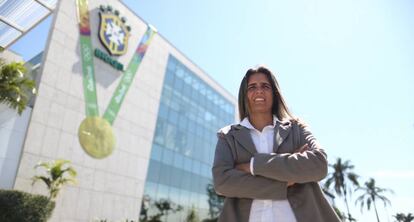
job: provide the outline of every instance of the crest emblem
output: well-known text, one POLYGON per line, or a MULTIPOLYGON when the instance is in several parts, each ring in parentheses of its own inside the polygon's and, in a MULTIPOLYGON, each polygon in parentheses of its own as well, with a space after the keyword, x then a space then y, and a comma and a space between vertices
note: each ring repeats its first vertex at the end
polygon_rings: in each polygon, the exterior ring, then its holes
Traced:
POLYGON ((130 27, 125 25, 126 20, 124 17, 120 18, 117 10, 113 11, 111 6, 106 7, 102 6, 100 8, 100 21, 99 34, 99 38, 102 44, 107 50, 111 55, 117 55, 117 56, 125 54, 127 50, 128 46, 128 42, 130 27))

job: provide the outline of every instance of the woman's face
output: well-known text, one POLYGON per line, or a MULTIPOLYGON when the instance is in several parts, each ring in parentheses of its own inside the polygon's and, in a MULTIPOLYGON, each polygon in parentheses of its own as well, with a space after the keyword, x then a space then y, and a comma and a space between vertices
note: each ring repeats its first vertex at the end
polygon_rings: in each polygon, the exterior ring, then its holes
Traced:
POLYGON ((247 88, 247 100, 250 114, 257 114, 262 113, 268 115, 272 113, 273 97, 272 87, 268 79, 265 74, 261 73, 255 73, 249 77, 247 88))

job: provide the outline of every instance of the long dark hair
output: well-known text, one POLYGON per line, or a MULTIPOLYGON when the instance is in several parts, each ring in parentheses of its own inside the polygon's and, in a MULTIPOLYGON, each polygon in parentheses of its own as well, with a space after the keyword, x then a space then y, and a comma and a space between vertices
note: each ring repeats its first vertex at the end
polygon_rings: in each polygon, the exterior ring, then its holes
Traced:
POLYGON ((272 114, 277 116, 278 120, 293 119, 295 118, 290 112, 285 101, 282 96, 280 88, 276 79, 272 72, 267 68, 263 66, 259 66, 257 67, 248 69, 243 79, 242 80, 240 85, 238 98, 239 114, 240 120, 243 120, 244 118, 249 116, 249 113, 247 97, 247 91, 248 83, 249 79, 253 74, 260 73, 264 74, 267 78, 272 87, 273 101, 272 110, 272 114))

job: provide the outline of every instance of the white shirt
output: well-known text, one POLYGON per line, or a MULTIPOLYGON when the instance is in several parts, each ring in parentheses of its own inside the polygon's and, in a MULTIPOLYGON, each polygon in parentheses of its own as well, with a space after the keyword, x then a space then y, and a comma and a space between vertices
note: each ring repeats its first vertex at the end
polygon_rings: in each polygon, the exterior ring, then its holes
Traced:
MULTIPOLYGON (((249 222, 297 222, 293 212, 288 200, 264 200, 254 199, 251 206, 250 214, 249 218, 249 222)), ((262 132, 259 131, 252 126, 247 117, 242 120, 241 125, 249 129, 251 137, 258 153, 273 153, 273 142, 275 126, 276 126, 277 117, 273 115, 273 125, 269 125, 263 128, 262 132)), ((254 174, 253 163, 254 159, 253 157, 250 163, 250 168, 253 176, 254 174)))

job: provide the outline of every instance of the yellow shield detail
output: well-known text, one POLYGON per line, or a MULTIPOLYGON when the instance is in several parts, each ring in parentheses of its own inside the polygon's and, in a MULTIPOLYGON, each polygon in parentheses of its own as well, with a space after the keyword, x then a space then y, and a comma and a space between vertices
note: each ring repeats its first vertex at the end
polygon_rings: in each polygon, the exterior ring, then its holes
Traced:
POLYGON ((129 32, 125 25, 118 16, 114 15, 115 14, 103 13, 101 11, 100 16, 99 39, 104 46, 111 55, 122 55, 126 53, 128 45, 129 32))

